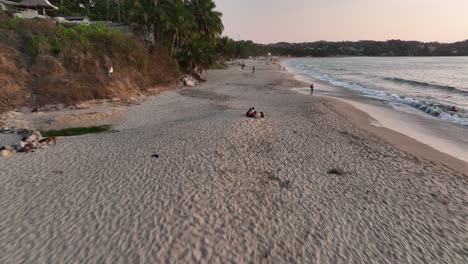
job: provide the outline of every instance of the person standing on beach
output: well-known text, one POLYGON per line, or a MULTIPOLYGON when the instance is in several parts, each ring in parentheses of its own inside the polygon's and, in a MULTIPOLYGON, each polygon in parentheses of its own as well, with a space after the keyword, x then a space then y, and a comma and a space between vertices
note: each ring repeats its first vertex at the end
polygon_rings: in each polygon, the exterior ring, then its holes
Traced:
POLYGON ((242 61, 241 69, 243 70, 245 67, 245 63, 243 62, 242 61))
POLYGON ((255 74, 255 67, 253 67, 252 74, 255 74))
POLYGON ((313 82, 310 86, 311 92, 313 92, 314 88, 313 82))

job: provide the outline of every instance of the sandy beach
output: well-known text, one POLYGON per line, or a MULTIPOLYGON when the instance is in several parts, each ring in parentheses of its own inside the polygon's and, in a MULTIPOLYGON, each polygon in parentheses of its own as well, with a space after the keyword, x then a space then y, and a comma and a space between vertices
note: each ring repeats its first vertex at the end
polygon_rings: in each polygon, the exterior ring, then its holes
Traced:
MULTIPOLYGON (((0 158, 0 263, 13 263, 267 263, 468 263, 468 167, 465 162, 441 153, 390 130, 369 125, 370 117, 353 107, 340 101, 317 96, 305 96, 292 90, 305 84, 292 78, 291 74, 277 71, 278 66, 250 60, 243 72, 238 66, 206 73, 207 82, 198 87, 170 90, 130 107, 123 107, 109 113, 109 120, 114 126, 115 132, 58 139, 58 145, 27 154, 19 153, 7 158, 0 158), (248 119, 244 113, 252 106, 266 114, 266 119, 248 119), (251 74, 250 66, 256 66, 255 76, 251 74), (150 156, 159 152, 160 158, 150 156)), ((11 135, 0 135, 0 143, 5 144, 11 140, 11 135)))

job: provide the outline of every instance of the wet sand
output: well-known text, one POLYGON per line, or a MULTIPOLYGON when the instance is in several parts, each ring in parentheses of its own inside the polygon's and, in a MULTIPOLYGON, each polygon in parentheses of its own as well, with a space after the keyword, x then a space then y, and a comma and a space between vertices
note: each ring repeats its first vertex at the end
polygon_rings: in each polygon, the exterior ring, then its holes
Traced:
MULTIPOLYGON (((381 100, 363 96, 343 88, 334 86, 326 82, 303 75, 295 73, 293 78, 303 81, 306 87, 297 87, 292 89, 295 91, 305 95, 310 95, 310 90, 308 86, 311 82, 315 83, 315 88, 314 95, 338 99, 353 106, 364 113, 372 119, 372 123, 378 127, 384 127, 411 138, 426 145, 436 151, 468 163, 468 127, 454 124, 429 115, 423 112, 407 106, 399 106, 391 105, 381 100)), ((424 154, 426 151, 421 152, 419 147, 412 146, 408 148, 400 144, 406 150, 411 152, 413 148, 419 154, 424 154)), ((382 131, 376 133, 381 135, 382 131)), ((372 128, 373 132, 376 132, 374 128, 372 128)), ((393 137, 390 141, 394 142, 393 137)))
POLYGON ((247 60, 246 65, 256 65, 255 77, 237 67, 207 73, 208 82, 199 87, 168 91, 125 110, 122 118, 113 123, 118 132, 59 139, 58 145, 29 154, 18 154, 0 160, 0 235, 0 263, 42 262, 65 263, 113 263, 117 262, 166 263, 200 262, 205 263, 357 263, 384 262, 407 263, 465 263, 468 259, 468 174, 440 160, 433 160, 404 151, 380 136, 371 133, 349 116, 364 116, 349 105, 321 97, 303 96, 290 89, 301 85, 288 74, 277 72, 271 65, 247 60), (266 119, 249 119, 244 116, 250 106, 265 112, 266 119), (150 157, 156 152, 161 155, 159 159, 150 157), (335 168, 339 174, 328 173, 335 168))

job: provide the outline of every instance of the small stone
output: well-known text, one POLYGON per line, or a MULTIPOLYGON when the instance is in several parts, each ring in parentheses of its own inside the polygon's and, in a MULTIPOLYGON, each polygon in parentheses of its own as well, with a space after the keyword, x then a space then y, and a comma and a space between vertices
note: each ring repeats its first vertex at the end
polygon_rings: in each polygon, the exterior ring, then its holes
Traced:
POLYGON ((13 152, 15 150, 5 149, 1 151, 0 152, 0 157, 6 157, 10 156, 13 152))

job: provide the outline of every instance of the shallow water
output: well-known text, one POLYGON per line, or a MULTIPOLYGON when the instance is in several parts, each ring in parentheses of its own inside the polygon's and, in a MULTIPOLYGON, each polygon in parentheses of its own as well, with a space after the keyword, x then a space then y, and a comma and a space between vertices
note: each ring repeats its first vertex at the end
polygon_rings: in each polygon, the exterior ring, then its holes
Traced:
POLYGON ((319 79, 328 83, 348 89, 363 95, 383 100, 400 110, 407 108, 416 109, 422 113, 459 125, 468 126, 468 57, 347 57, 345 58, 298 58, 289 60, 285 62, 290 71, 319 79), (458 112, 450 111, 453 106, 459 108, 458 112))

